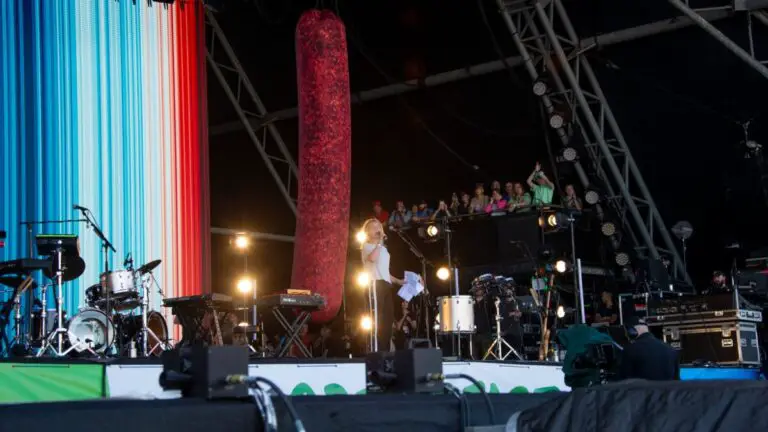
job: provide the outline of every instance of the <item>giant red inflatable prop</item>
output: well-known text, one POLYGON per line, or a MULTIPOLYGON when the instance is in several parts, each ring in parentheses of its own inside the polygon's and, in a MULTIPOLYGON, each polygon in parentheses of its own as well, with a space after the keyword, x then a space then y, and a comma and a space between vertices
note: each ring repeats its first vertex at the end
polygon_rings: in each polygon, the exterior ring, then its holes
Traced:
POLYGON ((310 10, 301 16, 296 29, 296 47, 299 105, 299 178, 298 211, 292 279, 292 288, 307 289, 326 297, 328 307, 313 315, 313 322, 327 322, 336 316, 342 303, 343 290, 349 234, 350 187, 351 179, 351 131, 349 74, 345 28, 341 20, 330 11, 310 10))

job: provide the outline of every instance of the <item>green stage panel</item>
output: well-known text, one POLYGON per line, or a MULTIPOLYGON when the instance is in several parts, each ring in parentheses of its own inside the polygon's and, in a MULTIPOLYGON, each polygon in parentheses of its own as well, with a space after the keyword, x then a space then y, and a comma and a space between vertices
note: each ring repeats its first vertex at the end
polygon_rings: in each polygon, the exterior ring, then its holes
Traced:
POLYGON ((104 366, 99 364, 45 364, 23 363, 0 363, 0 403, 10 403, 79 400, 100 398, 104 396, 104 366))

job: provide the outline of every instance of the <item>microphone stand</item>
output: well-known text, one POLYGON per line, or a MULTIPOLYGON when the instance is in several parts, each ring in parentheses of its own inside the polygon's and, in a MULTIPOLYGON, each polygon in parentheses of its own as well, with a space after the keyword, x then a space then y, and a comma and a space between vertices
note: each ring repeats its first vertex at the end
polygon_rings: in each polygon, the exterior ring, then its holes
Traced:
MULTIPOLYGON (((75 209, 80 211, 86 221, 87 226, 91 228, 98 238, 101 240, 103 252, 104 264, 103 273, 105 274, 109 272, 109 249, 116 253, 116 250, 112 243, 108 240, 106 236, 101 229, 89 209, 77 206, 75 209)), ((111 307, 110 290, 105 283, 102 287, 104 292, 106 305, 106 312, 108 316, 112 313, 111 307)), ((122 349, 122 345, 118 348, 122 349)))
POLYGON ((420 260, 422 267, 422 282, 424 285, 424 290, 422 300, 422 307, 425 312, 424 314, 425 318, 425 335, 428 340, 429 338, 430 326, 429 309, 430 305, 429 298, 430 294, 427 285, 426 280, 427 266, 434 267, 434 266, 416 246, 414 242, 400 229, 392 229, 400 238, 409 248, 412 254, 420 260))

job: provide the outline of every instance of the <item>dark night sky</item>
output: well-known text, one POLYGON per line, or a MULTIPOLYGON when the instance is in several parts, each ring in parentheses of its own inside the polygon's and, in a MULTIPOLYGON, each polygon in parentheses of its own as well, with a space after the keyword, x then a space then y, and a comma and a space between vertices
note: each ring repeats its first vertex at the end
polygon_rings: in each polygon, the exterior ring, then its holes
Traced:
MULTIPOLYGON (((669 225, 681 219, 689 219, 696 231, 689 244, 689 268, 694 279, 701 281, 714 269, 728 269, 728 260, 723 251, 724 242, 734 237, 755 248, 764 244, 768 230, 759 222, 768 216, 754 162, 743 158, 741 122, 754 118, 750 137, 759 142, 768 143, 765 100, 768 83, 702 30, 694 27, 598 50, 592 64, 631 149, 663 217, 669 225), (605 60, 611 60, 618 68, 605 68, 605 60)), ((376 198, 391 207, 396 199, 410 200, 448 198, 452 190, 469 189, 475 181, 524 180, 537 159, 550 168, 540 118, 525 70, 517 68, 518 84, 505 71, 353 106, 353 149, 352 218, 356 222, 376 198), (477 172, 446 150, 446 144, 469 164, 481 167, 477 172)), ((458 0, 338 1, 338 9, 348 28, 351 90, 357 92, 404 80, 498 59, 475 2, 458 0)), ((297 105, 293 31, 301 11, 316 5, 316 1, 263 0, 251 3, 233 1, 220 8, 218 19, 269 111, 297 105)), ((210 138, 212 226, 292 235, 295 222, 246 133, 238 132, 210 138)), ((678 15, 662 0, 638 1, 564 1, 580 34, 587 37, 678 15)), ((280 290, 289 286, 292 245, 273 242, 258 243, 249 262, 259 279, 261 290, 280 290)), ((213 236, 214 291, 229 291, 241 265, 229 252, 226 238, 213 236)), ((238 119, 212 73, 208 75, 210 126, 238 119)), ((518 54, 492 0, 483 0, 492 27, 506 56, 518 54)), ((718 27, 739 43, 745 40, 744 16, 719 23, 718 27)), ((296 119, 278 122, 278 128, 294 156, 298 139, 296 119)), ((768 51, 768 32, 756 27, 758 44, 768 51)))

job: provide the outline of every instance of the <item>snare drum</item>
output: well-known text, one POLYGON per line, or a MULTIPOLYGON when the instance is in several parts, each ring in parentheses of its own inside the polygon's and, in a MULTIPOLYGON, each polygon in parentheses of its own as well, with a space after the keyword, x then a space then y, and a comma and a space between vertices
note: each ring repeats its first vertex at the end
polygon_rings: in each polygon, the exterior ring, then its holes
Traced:
POLYGON ((475 333, 474 310, 474 300, 473 296, 461 295, 460 296, 438 297, 439 318, 440 316, 439 329, 440 333, 475 333))
POLYGON ((102 289, 102 295, 107 296, 103 294, 108 292, 110 298, 119 299, 134 296, 138 294, 138 290, 136 286, 136 279, 133 271, 113 271, 111 272, 102 273, 100 278, 102 289))

